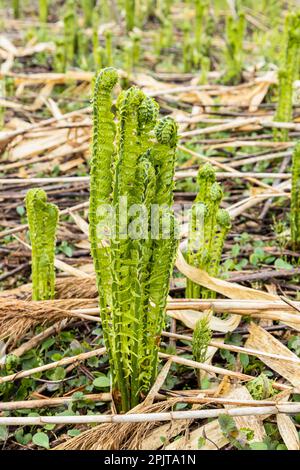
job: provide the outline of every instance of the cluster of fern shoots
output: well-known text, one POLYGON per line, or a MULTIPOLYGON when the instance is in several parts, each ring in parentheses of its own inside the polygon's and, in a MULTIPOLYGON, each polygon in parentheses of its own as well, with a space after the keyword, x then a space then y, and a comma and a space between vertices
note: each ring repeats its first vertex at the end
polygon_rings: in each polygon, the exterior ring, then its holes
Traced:
MULTIPOLYGON (((187 257, 189 264, 202 269, 212 276, 218 276, 221 258, 224 242, 231 225, 230 220, 230 215, 225 209, 221 209, 220 205, 223 194, 220 184, 216 182, 216 175, 213 167, 207 163, 200 168, 198 175, 199 192, 192 206, 189 227, 189 233, 187 257)), ((186 297, 191 298, 215 298, 215 292, 211 291, 206 288, 192 282, 191 280, 187 279, 186 297)))
POLYGON ((134 86, 118 96, 116 119, 112 111, 112 91, 119 79, 114 68, 106 68, 98 75, 95 84, 93 106, 93 143, 90 176, 90 209, 89 216, 91 248, 96 274, 104 338, 110 361, 114 399, 119 410, 126 411, 138 404, 142 395, 147 393, 153 383, 157 372, 158 353, 170 279, 177 247, 176 225, 172 209, 173 197, 173 183, 177 137, 177 126, 169 116, 157 122, 158 104, 134 86), (151 208, 157 204, 157 234, 150 233, 151 208), (143 207, 141 227, 135 226, 134 207, 143 207), (167 237, 163 236, 162 229, 167 220, 170 229, 167 237), (107 217, 107 208, 113 209, 114 217, 107 217), (141 233, 135 238, 131 233, 133 227, 141 233), (125 199, 128 210, 122 204, 125 199))

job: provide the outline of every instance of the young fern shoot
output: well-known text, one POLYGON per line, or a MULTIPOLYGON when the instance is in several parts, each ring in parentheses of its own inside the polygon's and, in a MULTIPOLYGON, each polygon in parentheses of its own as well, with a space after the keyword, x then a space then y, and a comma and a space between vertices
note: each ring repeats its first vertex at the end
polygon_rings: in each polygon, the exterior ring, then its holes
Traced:
MULTIPOLYGON (((207 353, 209 344, 212 338, 212 334, 210 326, 210 319, 208 314, 197 321, 193 334, 192 345, 192 351, 194 360, 198 362, 205 362, 207 358, 207 353)), ((200 370, 197 370, 197 375, 199 387, 201 386, 200 370)))
POLYGON ((118 79, 115 69, 106 67, 97 77, 94 90, 93 111, 93 149, 91 162, 90 211, 89 215, 91 248, 96 274, 104 339, 108 351, 111 369, 114 399, 119 410, 127 411, 138 403, 142 395, 148 392, 156 376, 159 343, 163 324, 170 277, 177 248, 176 222, 171 208, 177 136, 177 126, 171 118, 165 118, 157 123, 158 104, 135 86, 121 93, 117 101, 117 126, 112 111, 112 91, 118 79), (157 233, 151 233, 152 205, 156 203, 157 233), (165 236, 164 226, 169 227, 169 233, 165 236))
POLYGON ((76 29, 75 3, 74 0, 68 0, 66 6, 66 11, 64 17, 64 32, 65 54, 65 63, 66 67, 72 66, 75 58, 76 29))
POLYGON ((42 23, 46 23, 47 22, 48 14, 48 0, 39 0, 39 18, 42 23))
POLYGON ((54 298, 55 290, 55 266, 54 268, 56 231, 58 220, 58 209, 56 205, 47 202, 46 192, 41 189, 30 189, 26 195, 26 208, 29 227, 29 231, 32 249, 32 296, 33 300, 48 300, 54 298))
POLYGON ((291 213, 290 217, 291 235, 292 244, 294 250, 300 250, 300 141, 296 146, 293 153, 292 160, 292 177, 291 200, 291 213))
MULTIPOLYGON (((293 85, 299 74, 300 58, 300 12, 297 13, 289 14, 286 19, 285 28, 285 44, 282 59, 282 63, 278 73, 279 87, 279 92, 277 108, 274 121, 281 122, 289 122, 292 120, 293 94, 293 85)), ((277 140, 286 141, 288 138, 288 129, 274 129, 274 136, 277 140)))
MULTIPOLYGON (((230 228, 230 217, 228 212, 224 209, 220 209, 220 205, 223 193, 220 185, 216 182, 215 169, 208 163, 200 168, 198 175, 199 192, 192 206, 189 227, 189 234, 187 259, 190 264, 196 267, 203 269, 211 275, 216 276, 218 275, 222 252, 225 239, 230 228)), ((187 279, 186 296, 190 298, 215 298, 215 293, 187 279)))
POLYGON ((239 82, 241 78, 242 71, 243 65, 243 42, 245 30, 246 23, 244 14, 242 12, 237 15, 237 18, 235 18, 231 15, 226 16, 226 52, 225 57, 227 65, 227 70, 224 79, 225 82, 235 84, 239 82))

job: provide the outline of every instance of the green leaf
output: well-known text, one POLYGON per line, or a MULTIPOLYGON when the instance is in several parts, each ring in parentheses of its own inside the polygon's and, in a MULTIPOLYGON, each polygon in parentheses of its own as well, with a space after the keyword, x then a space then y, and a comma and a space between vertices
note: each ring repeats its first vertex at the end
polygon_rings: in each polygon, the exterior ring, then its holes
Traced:
POLYGON ((200 449, 205 445, 206 441, 205 437, 201 436, 198 440, 198 449, 200 449))
POLYGON ((49 439, 47 434, 43 432, 36 432, 38 433, 34 434, 32 440, 35 445, 48 449, 49 449, 49 439))
POLYGON ((71 437, 75 437, 81 434, 81 431, 78 429, 70 429, 72 430, 68 430, 67 434, 71 437))
POLYGON ((66 374, 66 372, 64 368, 62 367, 57 367, 51 375, 51 380, 57 381, 62 380, 65 378, 66 374))
POLYGON ((14 434, 16 441, 22 445, 27 445, 32 439, 32 434, 30 433, 28 433, 24 435, 24 430, 19 428, 19 429, 16 430, 14 434))
POLYGON ((274 265, 276 268, 277 269, 293 269, 293 266, 282 259, 281 258, 277 258, 274 264, 274 265))
POLYGON ((248 354, 241 353, 239 356, 240 360, 241 363, 244 369, 248 366, 249 362, 249 358, 248 354))
POLYGON ((24 206, 18 206, 16 209, 16 213, 17 211, 18 215, 23 216, 25 214, 25 210, 24 206))
POLYGON ((8 437, 8 430, 6 425, 0 425, 0 441, 6 441, 8 437))
POLYGON ((110 379, 108 377, 104 376, 99 376, 101 377, 97 377, 93 382, 93 386, 97 388, 102 388, 109 387, 110 385, 110 379))
POLYGON ((224 413, 219 416, 218 420, 223 433, 227 434, 226 435, 231 433, 231 432, 236 430, 236 426, 234 421, 232 417, 224 413))
POLYGON ((42 352, 48 349, 54 344, 55 344, 55 340, 54 338, 50 338, 46 340, 42 343, 41 349, 41 353, 42 352))
POLYGON ((268 450, 268 447, 266 443, 260 442, 253 442, 249 444, 251 450, 268 450))

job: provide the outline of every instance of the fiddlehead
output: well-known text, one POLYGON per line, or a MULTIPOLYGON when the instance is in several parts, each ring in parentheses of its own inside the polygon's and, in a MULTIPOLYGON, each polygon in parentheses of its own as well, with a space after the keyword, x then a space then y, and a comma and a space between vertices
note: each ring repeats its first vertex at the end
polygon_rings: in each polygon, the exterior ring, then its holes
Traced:
POLYGON ((105 56, 106 66, 110 67, 113 63, 113 57, 112 38, 112 33, 110 30, 106 30, 104 34, 105 38, 105 56))
POLYGON ((48 12, 48 0, 39 0, 39 18, 42 23, 46 23, 47 22, 48 12))
MULTIPOLYGON (((282 63, 278 73, 279 91, 277 108, 274 121, 283 122, 289 122, 292 118, 292 107, 293 85, 299 74, 300 56, 299 45, 300 47, 300 13, 287 15, 285 27, 285 44, 282 56, 282 63)), ((278 140, 287 140, 288 136, 288 129, 274 129, 274 137, 278 140)))
POLYGON ((177 124, 172 118, 167 117, 160 120, 155 131, 157 142, 153 147, 151 154, 157 175, 157 188, 155 200, 155 203, 159 205, 165 205, 170 206, 173 200, 174 179, 177 138, 177 124))
MULTIPOLYGON (((199 171, 198 175, 199 191, 191 210, 189 226, 189 233, 187 259, 189 263, 206 271, 211 275, 216 276, 218 275, 224 241, 230 227, 230 218, 228 212, 219 208, 223 193, 220 184, 215 181, 215 171, 210 164, 205 164, 199 171)), ((187 281, 186 296, 190 298, 213 298, 215 293, 199 285, 195 284, 188 279, 187 281)))
POLYGON ((46 300, 54 298, 55 290, 55 270, 54 266, 55 252, 55 242, 56 230, 58 219, 58 208, 53 204, 48 203, 46 193, 40 189, 30 189, 26 195, 26 206, 32 250, 32 279, 33 289, 32 296, 33 300, 46 300))
MULTIPOLYGON (((207 353, 209 344, 212 338, 212 332, 210 326, 210 318, 208 314, 197 321, 193 334, 192 345, 192 351, 194 360, 201 363, 205 362, 207 358, 207 353)), ((201 383, 200 370, 195 371, 197 374, 198 384, 201 389, 201 383)))
POLYGON ((109 215, 105 209, 111 203, 112 189, 112 161, 115 150, 114 142, 115 136, 115 129, 114 116, 111 111, 112 103, 111 93, 118 80, 116 69, 109 68, 103 70, 97 77, 94 88, 93 109, 93 132, 92 155, 90 166, 90 196, 89 219, 91 251, 93 257, 99 295, 100 310, 103 327, 104 337, 107 345, 113 352, 113 342, 110 338, 111 332, 109 325, 109 318, 108 305, 110 301, 112 284, 110 268, 111 261, 107 238, 105 235, 105 227, 110 231, 109 215))
MULTIPOLYGON (((117 406, 124 411, 138 403, 141 391, 147 392, 155 377, 157 365, 157 353, 169 283, 177 242, 175 235, 175 222, 171 209, 177 128, 172 120, 166 119, 156 127, 157 143, 149 138, 157 120, 158 106, 154 100, 145 96, 136 86, 120 94, 117 100, 117 131, 111 111, 111 91, 116 81, 116 72, 109 68, 104 70, 98 77, 95 83, 93 153, 91 164, 90 230, 91 247, 97 278, 104 338, 109 354, 113 383, 113 391, 117 406), (153 241, 150 227, 152 205, 162 198, 163 193, 171 229, 168 239, 161 237, 153 241), (115 231, 106 246, 100 245, 96 229, 99 221, 96 209, 104 204, 111 204, 115 218, 115 231)), ((163 225, 164 216, 160 212, 158 224, 163 225)))
POLYGON ((171 273, 177 252, 178 244, 178 230, 176 221, 172 209, 168 211, 164 210, 160 215, 159 221, 162 230, 158 240, 153 240, 152 250, 153 250, 150 276, 149 281, 149 296, 148 319, 145 332, 147 348, 145 358, 150 357, 149 364, 143 366, 143 382, 142 389, 147 390, 155 378, 157 371, 157 363, 161 332, 164 324, 167 298, 171 273), (163 227, 166 223, 170 232, 166 236, 163 232, 163 227))
POLYGON ((243 41, 246 23, 245 22, 245 17, 243 13, 239 13, 237 17, 229 16, 226 19, 226 54, 225 56, 227 64, 227 71, 225 77, 225 82, 232 83, 237 83, 240 81, 241 77, 243 62, 242 58, 243 46, 243 41))
POLYGON ((294 250, 298 250, 300 247, 300 143, 298 143, 295 148, 293 153, 292 160, 292 177, 291 200, 291 214, 290 218, 291 232, 291 238, 294 250))
POLYGON ((65 54, 65 62, 67 67, 73 65, 75 54, 76 29, 75 5, 74 0, 68 0, 66 7, 66 12, 64 18, 64 32, 65 54))

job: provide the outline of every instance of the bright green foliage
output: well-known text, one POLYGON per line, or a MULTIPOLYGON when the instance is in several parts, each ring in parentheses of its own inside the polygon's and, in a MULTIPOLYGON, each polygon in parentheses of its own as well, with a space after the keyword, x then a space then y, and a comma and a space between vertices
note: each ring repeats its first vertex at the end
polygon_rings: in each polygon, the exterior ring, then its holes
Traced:
POLYGON ((209 57, 205 57, 205 56, 201 58, 200 68, 201 66, 201 74, 199 79, 199 83, 200 85, 204 85, 207 84, 208 80, 208 73, 210 70, 210 61, 209 57))
POLYGON ((207 21, 206 15, 207 15, 208 4, 208 0, 195 0, 195 42, 196 48, 199 54, 201 53, 202 40, 204 25, 204 21, 207 21))
MULTIPOLYGON (((192 347, 193 357, 195 361, 200 362, 204 362, 207 358, 207 353, 208 347, 212 337, 212 333, 210 328, 209 317, 208 315, 200 319, 196 324, 193 334, 192 347)), ((199 386, 200 384, 200 375, 198 375, 199 386)))
POLYGON ((177 247, 175 219, 171 208, 177 134, 177 126, 171 118, 165 118, 157 123, 158 105, 153 99, 147 97, 138 88, 133 87, 119 95, 117 102, 117 127, 111 110, 112 104, 111 92, 117 81, 117 73, 113 68, 106 68, 98 76, 95 83, 93 109, 94 125, 90 191, 90 231, 91 249, 96 272, 104 337, 109 354, 115 399, 119 409, 126 411, 138 403, 141 395, 149 390, 156 376, 158 351, 169 285, 169 280, 177 247), (154 234, 150 233, 151 205, 158 202, 166 205, 164 210, 158 208, 156 216, 160 229, 170 220, 170 234, 164 238, 160 230, 154 234), (110 220, 105 212, 104 204, 109 205, 115 215, 110 220), (155 128, 156 143, 152 132, 155 128), (105 226, 107 236, 102 232, 105 226))
POLYGON ((141 38, 141 34, 139 30, 138 30, 131 32, 132 50, 132 65, 134 69, 137 65, 138 66, 140 59, 140 48, 141 38))
POLYGON ((102 66, 102 49, 100 46, 99 42, 98 31, 100 20, 100 16, 97 8, 95 8, 92 15, 92 37, 93 57, 94 65, 96 69, 101 68, 102 66))
POLYGON ((246 385, 248 390, 252 396, 253 400, 264 400, 269 398, 276 394, 276 392, 274 388, 273 389, 272 381, 263 373, 262 372, 259 376, 253 379, 249 382, 246 385))
POLYGON ((165 16, 162 20, 162 26, 156 33, 154 43, 154 51, 156 55, 160 54, 162 49, 172 47, 173 41, 173 24, 171 20, 166 17, 165 19, 165 16))
POLYGON ((13 8, 13 10, 14 18, 17 19, 20 17, 20 0, 13 0, 12 4, 13 8))
POLYGON ((94 5, 94 0, 81 0, 81 5, 83 10, 84 18, 84 23, 85 27, 87 27, 91 26, 92 22, 92 16, 94 5))
MULTIPOLYGON (((298 78, 300 62, 300 12, 297 13, 289 14, 286 19, 285 30, 285 44, 282 56, 281 65, 278 73, 279 87, 279 92, 277 108, 274 120, 280 122, 290 122, 292 119, 292 108, 293 86, 294 81, 298 78)), ((288 129, 274 129, 274 137, 278 140, 286 141, 288 138, 288 129)))
POLYGON ((61 73, 65 71, 65 47, 64 40, 65 39, 57 37, 55 43, 55 47, 56 47, 55 51, 54 62, 54 68, 56 72, 61 73))
POLYGON ((48 0, 39 0, 39 18, 42 23, 46 23, 47 22, 48 14, 48 0))
POLYGON ((209 323, 209 316, 205 316, 199 320, 196 324, 193 334, 192 349, 194 360, 198 362, 204 362, 207 358, 207 349, 212 337, 212 334, 209 323))
POLYGON ((243 13, 239 13, 236 18, 230 15, 226 16, 226 52, 225 57, 227 66, 226 74, 224 78, 225 82, 234 84, 239 82, 241 78, 242 69, 243 65, 243 41, 246 23, 245 21, 245 17, 243 13))
POLYGON ((84 30, 80 29, 77 32, 77 52, 79 64, 81 69, 86 70, 88 70, 89 66, 87 60, 89 56, 89 46, 88 37, 86 34, 84 30))
POLYGON ((132 31, 134 27, 135 23, 135 0, 125 0, 125 11, 126 27, 127 31, 132 31))
MULTIPOLYGON (((5 83, 5 79, 0 79, 0 98, 5 99, 6 91, 5 83)), ((1 106, 0 107, 0 129, 1 131, 4 125, 5 109, 5 108, 1 106)))
POLYGON ((113 63, 112 43, 112 33, 110 30, 106 30, 104 34, 105 38, 105 61, 107 66, 111 66, 113 63))
POLYGON ((74 61, 75 56, 76 34, 76 23, 75 4, 75 0, 68 0, 66 7, 66 11, 64 17, 64 31, 65 53, 65 63, 66 67, 72 66, 74 61))
POLYGON ((55 270, 54 266, 55 252, 55 240, 58 217, 58 209, 56 205, 47 202, 46 192, 41 189, 30 189, 26 195, 26 206, 32 250, 32 296, 33 300, 45 300, 54 298, 55 288, 55 270))
POLYGON ((193 43, 191 33, 191 25, 187 22, 185 22, 182 27, 183 33, 183 70, 186 74, 187 73, 191 72, 193 64, 193 43))
POLYGON ((292 162, 292 177, 291 200, 291 224, 291 237, 293 246, 295 250, 300 249, 300 143, 298 143, 295 148, 293 153, 292 162))
MULTIPOLYGON (((230 217, 227 211, 219 208, 222 197, 222 191, 221 186, 217 183, 214 169, 210 164, 206 164, 200 168, 198 175, 199 192, 192 207, 189 228, 189 234, 187 260, 192 265, 204 270, 214 277, 218 275, 224 241, 230 228, 230 217)), ((215 293, 187 279, 186 296, 190 298, 214 298, 215 293)))

